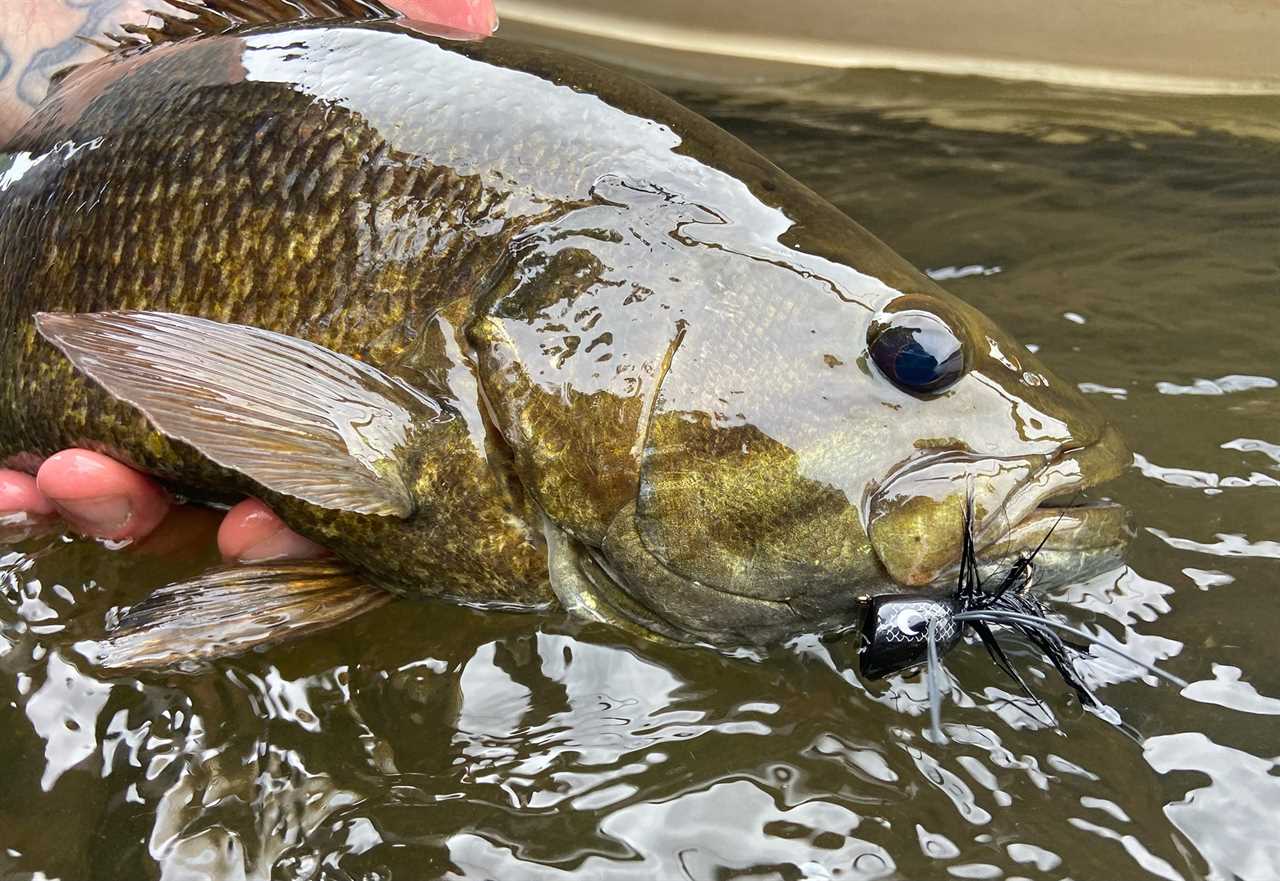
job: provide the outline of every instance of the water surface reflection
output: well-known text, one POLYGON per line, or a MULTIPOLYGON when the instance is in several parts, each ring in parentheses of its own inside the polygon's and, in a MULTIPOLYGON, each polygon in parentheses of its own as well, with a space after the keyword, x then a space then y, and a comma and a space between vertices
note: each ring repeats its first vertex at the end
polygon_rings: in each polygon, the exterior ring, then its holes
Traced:
POLYGON ((1007 104, 1008 88, 869 72, 800 90, 784 103, 763 92, 685 96, 873 229, 950 288, 1038 347, 1048 364, 1095 395, 1140 453, 1135 469, 1107 491, 1133 508, 1142 526, 1129 569, 1057 591, 1051 599, 1076 624, 1193 682, 1181 695, 1102 655, 1084 663, 1086 677, 1137 736, 1087 712, 1030 649, 1012 650, 1055 716, 1050 721, 975 649, 950 655, 945 745, 928 741, 925 684, 910 676, 866 686, 849 670, 849 646, 810 640, 761 661, 651 646, 555 616, 517 616, 399 603, 317 638, 186 675, 106 679, 77 650, 121 605, 207 565, 212 547, 178 561, 38 534, 0 557, 0 708, 7 737, 0 743, 0 876, 113 879, 666 878, 716 879, 999 878, 1275 878, 1280 872, 1273 818, 1280 812, 1275 717, 1280 710, 1279 558, 1280 418, 1272 328, 1280 325, 1280 204, 1268 187, 1280 149, 1265 131, 1158 124, 1151 104, 1112 96, 1070 121, 1040 93, 1007 104))

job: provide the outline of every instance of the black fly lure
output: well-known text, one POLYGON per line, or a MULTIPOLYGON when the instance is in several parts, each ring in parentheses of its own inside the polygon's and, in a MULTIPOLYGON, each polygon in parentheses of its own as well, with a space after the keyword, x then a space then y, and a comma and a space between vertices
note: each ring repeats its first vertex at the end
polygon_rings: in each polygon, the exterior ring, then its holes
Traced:
POLYGON ((943 741, 940 723, 941 695, 939 684, 940 658, 972 631, 982 642, 996 665, 1016 682, 1024 693, 1042 709, 1046 708, 1010 661, 992 630, 993 625, 1010 628, 1036 647, 1075 691, 1085 705, 1099 710, 1103 705, 1074 668, 1074 657, 1088 655, 1088 645, 1097 645, 1183 689, 1188 683, 1097 639, 1087 632, 1051 619, 1047 608, 1031 591, 1034 558, 1048 539, 1048 533, 1032 553, 1021 555, 993 589, 989 589, 980 574, 972 534, 972 510, 966 511, 962 557, 955 591, 949 597, 932 594, 887 594, 873 598, 863 623, 859 666, 863 677, 877 679, 922 663, 926 666, 933 737, 943 741), (1083 640, 1084 644, 1068 641, 1059 636, 1060 631, 1083 640))

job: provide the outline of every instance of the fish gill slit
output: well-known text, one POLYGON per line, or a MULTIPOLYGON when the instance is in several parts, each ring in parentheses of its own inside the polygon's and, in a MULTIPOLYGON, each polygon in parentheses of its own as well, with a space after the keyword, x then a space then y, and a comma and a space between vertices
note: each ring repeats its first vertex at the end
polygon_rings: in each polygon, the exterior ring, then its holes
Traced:
MULTIPOLYGON (((675 355, 682 344, 688 329, 688 324, 683 318, 675 321, 676 333, 668 345, 655 373, 652 390, 642 410, 636 433, 636 440, 631 452, 636 461, 640 462, 644 449, 648 444, 648 437, 654 410, 663 384, 672 364, 675 355)), ((638 468, 637 475, 636 498, 639 498, 640 488, 640 476, 638 468)))

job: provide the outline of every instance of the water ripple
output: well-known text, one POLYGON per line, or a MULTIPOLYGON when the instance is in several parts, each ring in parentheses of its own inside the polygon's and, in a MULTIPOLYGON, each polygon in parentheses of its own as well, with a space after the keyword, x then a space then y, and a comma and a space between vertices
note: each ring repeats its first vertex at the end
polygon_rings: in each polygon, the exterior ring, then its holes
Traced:
POLYGON ((1165 531, 1154 527, 1147 527, 1147 531, 1156 536, 1175 549, 1190 551, 1224 557, 1254 557, 1274 559, 1280 559, 1280 542, 1269 540, 1250 541, 1245 535, 1217 533, 1217 542, 1201 542, 1190 539, 1176 537, 1165 531))
POLYGON ((1276 869, 1280 864, 1280 840, 1272 835, 1258 835, 1257 830, 1270 828, 1280 811, 1280 780, 1274 760, 1261 758, 1215 743, 1200 732, 1189 732, 1153 737, 1144 744, 1144 758, 1157 773, 1190 772, 1198 778, 1209 777, 1209 784, 1189 790, 1182 799, 1170 803, 1164 810, 1170 821, 1193 841, 1213 867, 1212 877, 1265 881, 1276 877, 1276 869))
POLYGON ((1280 382, 1268 376, 1234 375, 1222 376, 1218 380, 1197 379, 1190 385, 1182 385, 1163 381, 1156 384, 1157 389, 1161 394, 1174 395, 1218 396, 1229 394, 1258 390, 1273 389, 1280 386, 1280 382))

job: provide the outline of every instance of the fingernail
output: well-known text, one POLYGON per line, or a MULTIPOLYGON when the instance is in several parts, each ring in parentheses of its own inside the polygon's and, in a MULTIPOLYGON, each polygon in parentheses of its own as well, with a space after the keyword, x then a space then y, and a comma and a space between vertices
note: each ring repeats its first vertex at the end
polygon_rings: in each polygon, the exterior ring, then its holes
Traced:
POLYGON ((74 499, 52 499, 53 503, 64 517, 84 532, 103 538, 112 538, 125 529, 133 513, 128 497, 119 495, 74 499))
POLYGON ((53 514, 55 509, 46 497, 38 490, 35 479, 28 474, 0 469, 0 517, 17 513, 40 516, 53 514))
POLYGON ((240 551, 236 556, 241 562, 252 563, 283 559, 306 559, 322 556, 327 552, 323 547, 310 541, 295 533, 290 529, 283 526, 267 537, 240 551))

